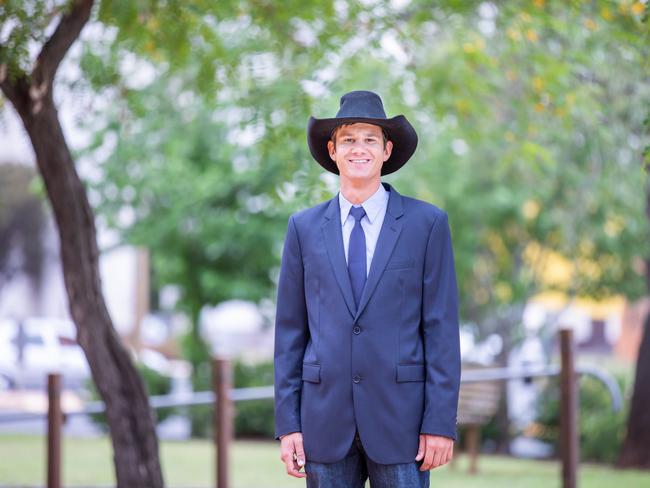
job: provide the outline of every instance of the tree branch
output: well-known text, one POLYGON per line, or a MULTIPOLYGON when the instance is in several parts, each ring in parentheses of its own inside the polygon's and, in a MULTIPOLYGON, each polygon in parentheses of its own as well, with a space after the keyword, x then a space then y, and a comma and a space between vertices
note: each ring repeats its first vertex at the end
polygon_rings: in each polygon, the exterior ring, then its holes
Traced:
POLYGON ((34 86, 38 91, 47 90, 52 83, 59 65, 71 46, 78 37, 81 31, 89 19, 94 0, 75 0, 72 4, 70 11, 63 15, 55 31, 52 35, 46 42, 36 60, 32 74, 34 86))
POLYGON ((23 74, 13 79, 11 77, 7 72, 7 65, 3 63, 0 67, 0 89, 6 97, 13 105, 19 114, 26 110, 29 104, 28 93, 28 86, 25 75, 23 74))

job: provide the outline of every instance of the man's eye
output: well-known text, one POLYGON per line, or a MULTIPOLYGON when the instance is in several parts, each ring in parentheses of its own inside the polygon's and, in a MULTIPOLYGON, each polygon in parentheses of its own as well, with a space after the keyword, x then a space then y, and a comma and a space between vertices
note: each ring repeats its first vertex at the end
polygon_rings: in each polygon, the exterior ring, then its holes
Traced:
POLYGON ((373 143, 377 140, 373 138, 369 138, 365 140, 367 141, 365 142, 369 143, 373 143))

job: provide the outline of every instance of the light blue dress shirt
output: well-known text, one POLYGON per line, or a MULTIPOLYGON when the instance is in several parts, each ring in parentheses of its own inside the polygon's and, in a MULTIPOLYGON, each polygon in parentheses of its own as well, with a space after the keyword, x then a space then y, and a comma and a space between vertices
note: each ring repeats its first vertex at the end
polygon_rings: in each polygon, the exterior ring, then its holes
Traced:
MULTIPOLYGON (((389 193, 380 182, 376 192, 360 205, 353 206, 363 206, 366 214, 361 220, 361 225, 364 231, 366 242, 366 255, 367 263, 366 270, 368 274, 386 212, 389 198, 389 193)), ((340 191, 339 194, 340 216, 341 217, 344 252, 347 264, 350 236, 355 223, 355 219, 350 213, 350 208, 354 205, 346 199, 340 191)))

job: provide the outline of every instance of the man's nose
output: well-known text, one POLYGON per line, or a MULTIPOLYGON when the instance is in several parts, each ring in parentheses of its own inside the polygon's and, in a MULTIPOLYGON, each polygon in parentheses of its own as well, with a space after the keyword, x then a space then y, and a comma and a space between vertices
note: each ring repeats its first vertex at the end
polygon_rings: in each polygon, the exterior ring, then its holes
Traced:
POLYGON ((353 153, 365 153, 366 151, 366 144, 362 141, 355 141, 352 146, 352 149, 353 153))

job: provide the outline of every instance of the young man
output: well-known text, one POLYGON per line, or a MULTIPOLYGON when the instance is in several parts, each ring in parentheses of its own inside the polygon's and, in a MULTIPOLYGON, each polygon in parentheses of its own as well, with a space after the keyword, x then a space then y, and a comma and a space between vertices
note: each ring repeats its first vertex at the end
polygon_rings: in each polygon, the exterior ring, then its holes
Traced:
POLYGON ((289 220, 282 261, 278 293, 275 340, 275 389, 276 435, 281 441, 281 456, 289 475, 307 478, 307 487, 361 488, 369 477, 372 488, 429 487, 429 470, 450 461, 455 437, 460 368, 457 289, 447 214, 433 205, 400 195, 392 186, 380 182, 380 176, 396 171, 407 162, 417 147, 417 134, 404 115, 387 119, 379 96, 366 90, 344 94, 336 118, 308 120, 308 143, 313 158, 327 170, 340 176, 340 193, 331 200, 293 215, 289 220))

